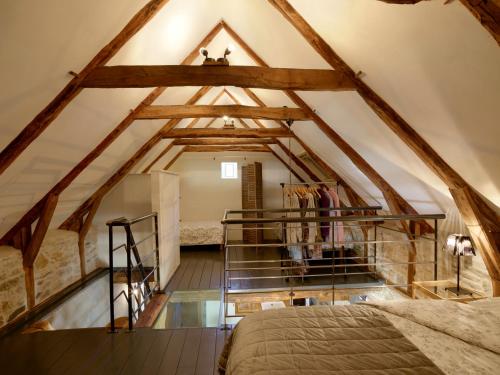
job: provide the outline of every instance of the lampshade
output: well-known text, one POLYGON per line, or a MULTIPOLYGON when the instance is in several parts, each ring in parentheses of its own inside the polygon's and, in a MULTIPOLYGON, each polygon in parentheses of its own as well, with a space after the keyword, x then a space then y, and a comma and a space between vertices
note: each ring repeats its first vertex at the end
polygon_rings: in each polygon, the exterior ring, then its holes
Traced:
POLYGON ((452 234, 447 237, 445 248, 447 252, 455 256, 476 256, 476 251, 473 245, 470 237, 460 234, 452 234))

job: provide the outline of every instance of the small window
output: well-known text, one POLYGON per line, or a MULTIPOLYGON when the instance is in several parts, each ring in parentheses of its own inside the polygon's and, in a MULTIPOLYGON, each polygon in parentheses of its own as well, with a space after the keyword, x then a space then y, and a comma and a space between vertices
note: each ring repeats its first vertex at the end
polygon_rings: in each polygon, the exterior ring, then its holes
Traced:
POLYGON ((224 179, 237 179, 238 177, 238 167, 236 162, 222 162, 221 165, 221 178, 224 179))

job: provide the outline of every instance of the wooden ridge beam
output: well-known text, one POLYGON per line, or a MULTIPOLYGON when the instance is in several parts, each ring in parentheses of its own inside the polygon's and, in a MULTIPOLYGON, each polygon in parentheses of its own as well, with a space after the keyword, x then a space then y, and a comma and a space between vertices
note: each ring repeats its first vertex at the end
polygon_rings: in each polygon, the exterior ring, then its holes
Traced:
MULTIPOLYGON (((0 244, 7 244, 12 242, 17 233, 33 223, 39 216, 45 201, 50 194, 60 195, 79 175, 86 168, 106 150, 135 120, 136 113, 143 107, 151 104, 165 91, 166 87, 159 87, 152 90, 150 94, 130 113, 84 158, 64 177, 41 199, 0 239, 0 244)), ((215 38, 224 25, 219 21, 211 30, 191 51, 182 62, 182 64, 190 64, 198 57, 200 48, 208 44, 215 38)), ((198 91, 195 99, 204 95, 210 88, 206 87, 202 91, 198 91)))
POLYGON ((288 89, 314 91, 340 91, 353 90, 354 86, 349 79, 337 71, 333 70, 307 69, 277 68, 250 66, 219 66, 150 65, 146 66, 104 66, 95 68, 85 79, 81 84, 82 87, 97 88, 135 88, 165 86, 173 87, 182 86, 226 86, 249 87, 278 90, 288 89))
POLYGON ((269 152, 269 150, 261 146, 229 145, 221 145, 217 146, 205 145, 188 145, 184 147, 184 152, 269 152))
POLYGON ((87 76, 91 72, 97 67, 105 64, 152 18, 158 13, 158 11, 170 0, 151 0, 140 10, 134 16, 118 34, 104 47, 99 52, 85 67, 82 71, 75 76, 44 109, 33 118, 27 125, 4 149, 0 154, 0 175, 4 172, 25 149, 53 122, 64 109, 80 92, 82 88, 81 83, 87 76))
MULTIPOLYGON (((399 114, 381 97, 358 77, 350 67, 339 56, 286 0, 268 0, 333 68, 343 72, 355 83, 357 91, 364 100, 394 133, 447 185, 461 214, 468 222, 477 224, 468 226, 475 243, 483 245, 479 248, 484 260, 492 281, 495 296, 500 296, 500 274, 494 272, 499 266, 497 262, 500 257, 500 236, 491 235, 491 233, 500 233, 500 221, 497 214, 498 208, 493 209, 490 202, 474 190, 399 114)), ((420 230, 423 235, 429 230, 421 225, 420 230)), ((397 205, 407 205, 407 201, 402 200, 397 205)), ((475 2, 476 6, 482 2, 475 2)), ((498 16, 495 23, 498 24, 498 16)))
POLYGON ((292 134, 289 130, 280 128, 252 129, 232 129, 214 128, 198 129, 200 128, 192 129, 187 129, 173 129, 167 132, 162 132, 163 138, 261 138, 292 137, 292 134))
POLYGON ((247 138, 249 139, 241 138, 232 139, 230 138, 223 138, 219 139, 215 138, 202 138, 198 139, 194 138, 188 138, 186 139, 175 139, 173 142, 174 145, 190 145, 192 146, 199 145, 257 145, 272 144, 276 143, 274 139, 258 138, 247 138))
POLYGON ((297 108, 275 107, 277 108, 237 105, 151 105, 142 108, 136 115, 136 119, 161 119, 184 118, 219 118, 226 116, 233 118, 261 119, 278 120, 288 120, 301 121, 310 119, 308 115, 301 109, 297 108))

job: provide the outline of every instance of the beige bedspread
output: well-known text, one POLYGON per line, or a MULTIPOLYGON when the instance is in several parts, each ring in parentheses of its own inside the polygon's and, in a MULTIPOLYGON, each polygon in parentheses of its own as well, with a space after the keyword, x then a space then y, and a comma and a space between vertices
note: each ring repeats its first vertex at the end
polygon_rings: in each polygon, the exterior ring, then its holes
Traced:
POLYGON ((436 366, 392 325, 382 312, 368 306, 353 305, 349 306, 326 306, 289 308, 265 311, 249 315, 238 324, 227 343, 220 364, 228 375, 250 375, 270 374, 274 375, 295 374, 443 374, 436 366))

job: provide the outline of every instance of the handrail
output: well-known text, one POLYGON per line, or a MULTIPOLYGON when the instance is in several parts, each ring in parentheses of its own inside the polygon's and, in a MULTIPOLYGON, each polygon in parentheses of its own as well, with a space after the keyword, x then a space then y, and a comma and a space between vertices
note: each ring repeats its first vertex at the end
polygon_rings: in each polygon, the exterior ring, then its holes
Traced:
POLYGON ((290 208, 268 209, 247 209, 235 210, 231 209, 225 210, 225 218, 227 218, 227 214, 257 213, 265 212, 268 213, 275 213, 298 212, 307 212, 320 211, 318 212, 327 211, 368 211, 381 210, 383 206, 362 206, 360 207, 351 207, 329 208, 308 208, 304 209, 298 208, 290 208))
POLYGON ((106 224, 107 225, 119 226, 132 225, 138 222, 143 221, 150 218, 158 216, 156 212, 152 212, 152 213, 145 215, 132 219, 128 219, 124 217, 122 217, 108 221, 106 224))
POLYGON ((285 217, 277 219, 278 218, 249 218, 227 219, 223 219, 220 223, 229 225, 234 224, 249 224, 272 223, 280 222, 281 223, 298 223, 321 222, 331 222, 368 221, 372 221, 413 220, 413 221, 430 219, 428 220, 446 219, 446 214, 424 214, 422 215, 382 215, 360 216, 330 216, 306 218, 285 217))
POLYGON ((119 297, 123 295, 127 301, 128 309, 128 328, 130 332, 133 329, 134 319, 137 319, 142 307, 149 301, 149 297, 155 292, 160 291, 159 245, 158 216, 155 212, 132 219, 122 217, 108 221, 107 223, 109 234, 109 257, 110 279, 109 283, 110 305, 110 332, 115 332, 114 311, 114 303, 119 297), (114 293, 114 275, 115 269, 113 265, 114 251, 124 248, 126 252, 126 269, 127 291, 123 290, 115 298, 114 293), (152 232, 138 242, 135 241, 131 226, 135 224, 149 219, 153 219, 154 228, 152 232), (126 242, 114 248, 113 237, 113 231, 114 227, 122 227, 126 235, 126 242), (132 271, 137 268, 142 280, 134 281, 140 284, 139 289, 143 298, 142 302, 138 300, 138 296, 135 295, 132 283, 132 271), (141 256, 138 250, 139 245, 152 238, 155 238, 153 250, 141 259, 141 256), (144 266, 144 261, 155 255, 155 264, 150 272, 146 273, 144 266), (155 282, 156 286, 151 290, 149 280, 156 272, 155 282), (134 310, 133 304, 134 298, 138 307, 134 310), (135 259, 135 265, 132 264, 132 254, 135 259), (142 291, 142 285, 146 290, 146 295, 142 291))

